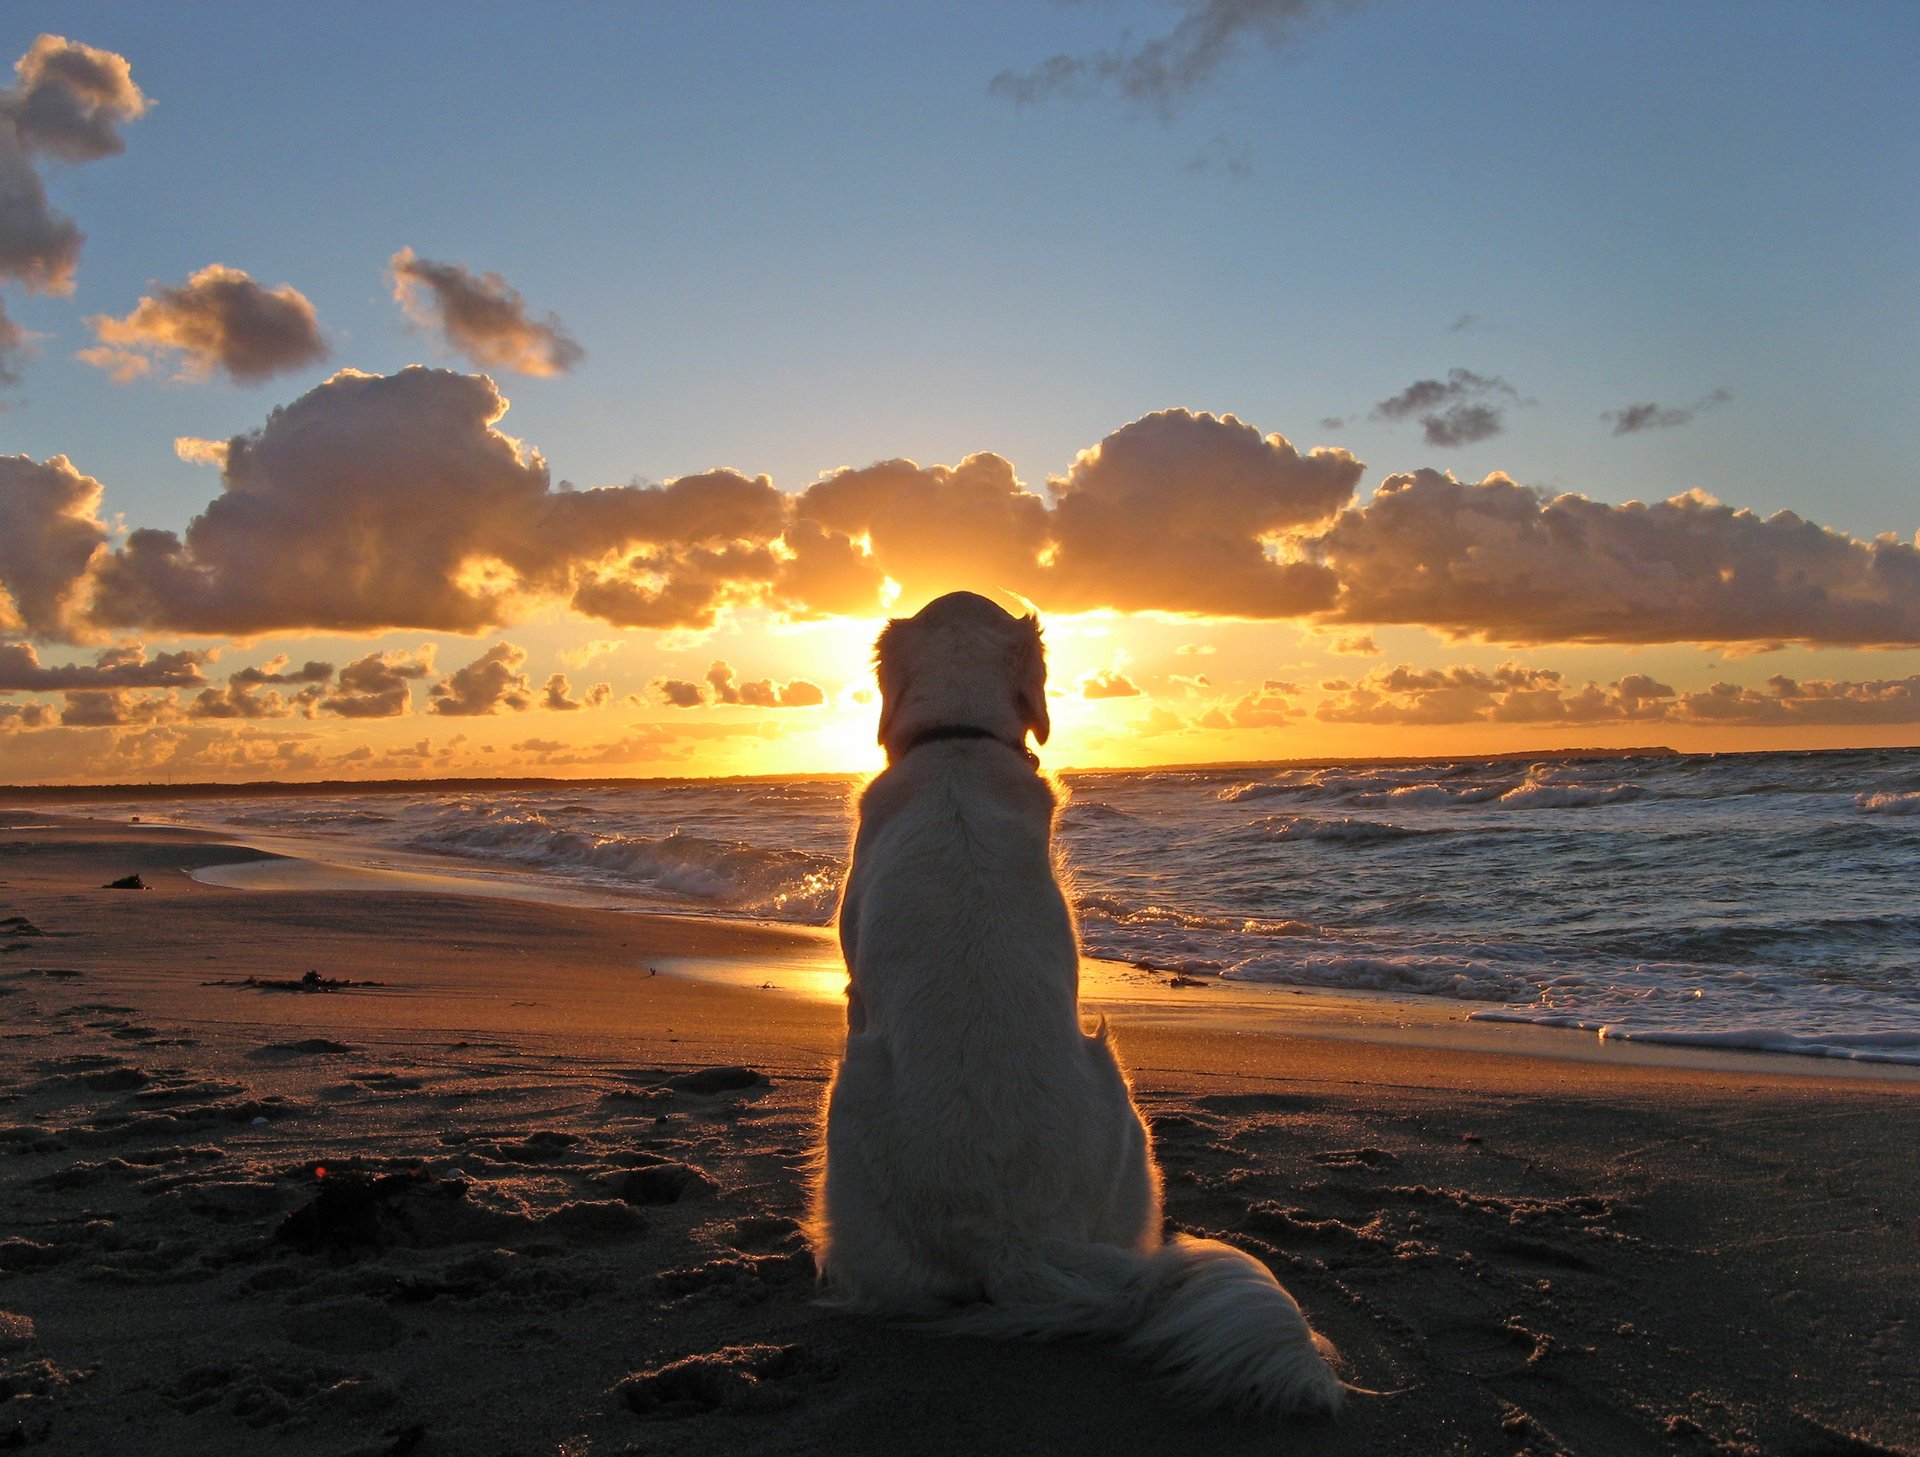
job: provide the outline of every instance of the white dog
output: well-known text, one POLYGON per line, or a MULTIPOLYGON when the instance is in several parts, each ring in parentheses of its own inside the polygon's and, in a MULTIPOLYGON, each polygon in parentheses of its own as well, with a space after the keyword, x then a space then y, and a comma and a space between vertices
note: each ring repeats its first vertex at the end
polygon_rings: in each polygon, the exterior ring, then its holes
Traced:
POLYGON ((1005 1336, 1117 1335, 1199 1400, 1271 1412, 1336 1409, 1345 1389, 1326 1364, 1332 1350, 1262 1263, 1222 1242, 1178 1236, 1163 1244, 1160 1175, 1104 1027, 1084 1034, 1077 1009, 1078 949, 1074 923, 1053 871, 1051 836, 1055 799, 1024 739, 1048 740, 1043 648, 1036 618, 1017 619, 981 596, 956 592, 885 628, 875 649, 883 703, 878 735, 891 765, 865 789, 839 924, 850 980, 847 1048, 829 1094, 824 1163, 811 1229, 819 1271, 833 1300, 850 1308, 929 1321, 945 1329, 1005 1336))

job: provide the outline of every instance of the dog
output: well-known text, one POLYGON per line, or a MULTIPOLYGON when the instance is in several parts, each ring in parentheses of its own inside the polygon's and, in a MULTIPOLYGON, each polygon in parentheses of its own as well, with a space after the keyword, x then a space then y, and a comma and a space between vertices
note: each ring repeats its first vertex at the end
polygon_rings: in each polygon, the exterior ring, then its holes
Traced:
POLYGON ((823 1158, 808 1231, 829 1303, 956 1332, 1023 1338, 1115 1336, 1198 1402, 1270 1414, 1337 1410, 1347 1389, 1329 1367, 1335 1352, 1263 1264, 1218 1240, 1162 1236, 1161 1176, 1104 1021, 1089 1035, 1079 1021, 1077 928, 1054 872, 1052 834, 1056 797, 1025 740, 1048 741, 1044 651, 1037 617, 1016 618, 985 597, 957 591, 884 628, 876 646, 881 741, 890 765, 864 789, 838 926, 849 975, 847 1041, 827 1098, 823 1158))

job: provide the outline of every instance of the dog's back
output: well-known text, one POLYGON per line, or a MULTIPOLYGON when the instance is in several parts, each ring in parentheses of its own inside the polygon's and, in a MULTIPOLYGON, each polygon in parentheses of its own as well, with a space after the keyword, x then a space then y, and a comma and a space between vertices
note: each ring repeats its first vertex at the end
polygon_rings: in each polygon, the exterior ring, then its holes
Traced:
POLYGON ((1205 1399, 1280 1409, 1336 1405, 1340 1390, 1298 1308, 1257 1260, 1214 1241, 1160 1241, 1160 1187, 1144 1129, 1104 1032, 1082 1033, 1077 1008, 1078 949, 1070 913, 1052 870, 1053 793, 1023 746, 1027 731, 1047 739, 1038 628, 968 594, 953 594, 881 636, 882 738, 892 764, 865 792, 839 923, 850 977, 847 1049, 829 1094, 824 1167, 813 1222, 817 1262, 833 1298, 853 1308, 939 1319, 953 1328, 1003 1335, 1118 1334, 1205 1399))

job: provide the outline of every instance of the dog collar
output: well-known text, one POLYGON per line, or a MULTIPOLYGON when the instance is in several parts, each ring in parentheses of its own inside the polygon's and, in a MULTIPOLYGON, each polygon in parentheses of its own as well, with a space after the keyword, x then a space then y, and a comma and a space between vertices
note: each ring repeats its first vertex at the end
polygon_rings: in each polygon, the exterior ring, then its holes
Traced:
POLYGON ((970 725, 944 725, 923 730, 911 738, 900 751, 899 757, 903 757, 917 748, 928 743, 950 740, 989 739, 1001 744, 1017 753, 1036 769, 1039 765, 1038 756, 1022 742, 1014 742, 985 729, 970 725))

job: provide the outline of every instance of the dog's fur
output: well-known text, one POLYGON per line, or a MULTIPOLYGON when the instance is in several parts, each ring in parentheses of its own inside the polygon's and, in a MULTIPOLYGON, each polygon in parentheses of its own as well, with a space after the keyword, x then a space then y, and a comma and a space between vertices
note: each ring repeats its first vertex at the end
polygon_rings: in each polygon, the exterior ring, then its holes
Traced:
POLYGON ((1336 1409, 1344 1389, 1326 1364, 1333 1352, 1262 1263, 1218 1241, 1178 1237, 1163 1244, 1160 1175, 1104 1026, 1088 1036, 1078 1021, 1076 930, 1052 866, 1053 791, 1024 748, 1028 730, 1044 745, 1049 731, 1039 626, 971 593, 954 593, 885 628, 876 648, 883 703, 879 734, 891 765, 866 788, 839 921, 850 982, 847 1045, 828 1098, 824 1165, 812 1221, 816 1260, 830 1298, 850 1308, 926 1321, 945 1329, 1006 1336, 1118 1335, 1200 1401, 1273 1412, 1336 1409), (920 739, 945 728, 992 735, 920 739))

